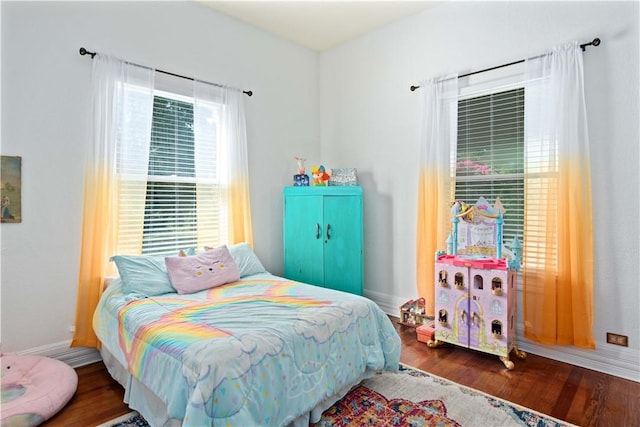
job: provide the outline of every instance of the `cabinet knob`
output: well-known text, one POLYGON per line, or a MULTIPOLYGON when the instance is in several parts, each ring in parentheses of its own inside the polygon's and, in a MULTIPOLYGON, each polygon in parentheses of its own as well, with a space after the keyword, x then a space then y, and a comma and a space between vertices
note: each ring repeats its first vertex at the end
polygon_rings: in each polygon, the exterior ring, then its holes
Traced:
POLYGON ((326 232, 327 238, 328 241, 331 237, 330 232, 330 224, 327 224, 326 232))
POLYGON ((316 233, 315 238, 318 239, 320 238, 321 227, 320 226, 317 222, 316 224, 316 233))

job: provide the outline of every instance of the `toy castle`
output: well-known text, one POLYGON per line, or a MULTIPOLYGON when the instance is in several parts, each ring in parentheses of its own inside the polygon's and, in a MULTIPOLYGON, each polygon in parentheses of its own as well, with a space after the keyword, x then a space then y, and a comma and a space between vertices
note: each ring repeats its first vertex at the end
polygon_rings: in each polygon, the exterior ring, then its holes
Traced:
POLYGON ((473 206, 457 201, 452 204, 452 231, 447 241, 447 251, 437 251, 435 259, 435 306, 436 310, 435 339, 428 342, 429 347, 435 347, 446 342, 498 355, 507 369, 513 369, 514 365, 509 359, 510 352, 515 349, 517 357, 523 358, 527 355, 516 347, 516 286, 517 272, 521 264, 521 245, 517 238, 513 239, 510 250, 502 246, 503 215, 505 211, 499 199, 492 207, 482 196, 473 206))

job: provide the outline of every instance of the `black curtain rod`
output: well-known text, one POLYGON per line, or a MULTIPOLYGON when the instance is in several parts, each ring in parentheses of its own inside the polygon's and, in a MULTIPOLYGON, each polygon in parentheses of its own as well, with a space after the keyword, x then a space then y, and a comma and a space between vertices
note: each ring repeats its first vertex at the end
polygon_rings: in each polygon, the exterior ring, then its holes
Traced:
MULTIPOLYGON (((525 62, 525 59, 520 60, 492 67, 464 74, 458 76, 458 78, 461 78, 494 70, 525 62)), ((579 45, 583 52, 585 51, 587 46, 596 46, 600 45, 601 41, 599 38, 595 38, 590 42, 579 45)), ((421 87, 418 85, 413 85, 409 88, 412 92, 421 87)))
MULTIPOLYGON (((193 81, 195 80, 194 78, 177 74, 170 72, 157 69, 154 69, 154 71, 164 74, 193 81)), ((89 51, 82 46, 79 50, 80 55, 90 55, 92 60, 98 52, 93 52, 89 51)), ((223 87, 224 86, 216 83, 207 82, 203 82, 211 85, 219 87, 223 87)), ((241 91, 248 96, 252 96, 253 94, 252 90, 245 91, 241 91)), ((141 65, 133 63, 129 63, 135 66, 143 67, 141 65)))

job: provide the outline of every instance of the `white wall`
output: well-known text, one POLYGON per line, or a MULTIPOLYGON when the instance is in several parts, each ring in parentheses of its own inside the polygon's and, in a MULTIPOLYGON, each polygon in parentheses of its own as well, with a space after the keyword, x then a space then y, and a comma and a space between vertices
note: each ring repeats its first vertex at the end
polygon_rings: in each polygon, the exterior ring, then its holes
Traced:
POLYGON ((1 154, 23 157, 23 223, 1 225, 1 351, 25 351, 68 343, 72 335, 66 330, 74 321, 81 224, 83 155, 88 142, 90 59, 77 54, 81 46, 154 67, 255 91, 254 97, 246 98, 252 207, 256 251, 270 272, 282 273, 282 186, 290 184, 297 154, 308 158, 307 167, 322 161, 328 167, 356 167, 365 193, 365 293, 393 315, 402 302, 415 296, 415 244, 419 129, 418 93, 409 92, 409 85, 443 73, 472 71, 537 54, 555 44, 573 39, 584 41, 600 36, 603 44, 584 53, 594 179, 594 236, 596 247, 596 353, 523 344, 524 349, 640 381, 640 348, 638 219, 638 2, 447 3, 319 55, 191 2, 1 2, 2 78, 1 154), (629 335, 629 349, 604 343, 606 331, 629 335))
POLYGON ((639 251, 638 202, 639 118, 638 97, 639 78, 638 67, 638 2, 606 2, 447 2, 322 54, 320 58, 320 97, 322 157, 329 166, 356 167, 364 187, 365 207, 365 293, 388 310, 393 310, 406 299, 416 296, 416 221, 420 117, 418 92, 410 92, 409 86, 428 78, 454 72, 463 73, 486 68, 542 53, 553 45, 573 40, 587 42, 598 36, 602 41, 600 47, 588 49, 584 55, 587 110, 590 122, 594 212, 595 270, 595 337, 598 349, 594 352, 536 346, 520 340, 523 349, 640 381, 639 251), (605 343, 606 331, 629 335, 629 349, 605 343))
POLYGON ((13 2, 1 1, 2 15, 2 155, 23 156, 23 221, 19 224, 1 224, 2 351, 9 352, 65 344, 72 336, 68 329, 74 322, 80 249, 83 182, 83 156, 89 143, 91 58, 78 54, 80 46, 160 69, 254 91, 253 97, 246 98, 252 210, 256 251, 267 268, 276 273, 282 272, 282 186, 291 182, 296 169, 295 157, 301 149, 311 158, 319 153, 317 78, 317 54, 227 17, 197 3, 179 2, 13 2))

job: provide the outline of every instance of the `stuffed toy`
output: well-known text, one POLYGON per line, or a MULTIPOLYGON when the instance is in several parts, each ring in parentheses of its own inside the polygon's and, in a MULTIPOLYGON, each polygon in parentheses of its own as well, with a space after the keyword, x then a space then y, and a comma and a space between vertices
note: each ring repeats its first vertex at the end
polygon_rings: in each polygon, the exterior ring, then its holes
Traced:
POLYGON ((0 354, 1 375, 1 402, 0 425, 5 426, 22 426, 29 427, 39 425, 59 411, 71 399, 77 388, 77 375, 74 369, 62 361, 43 356, 21 355, 14 353, 0 354))
POLYGON ((312 175, 314 180, 313 183, 314 186, 327 186, 327 183, 330 177, 329 174, 327 174, 323 165, 318 166, 312 166, 312 175))

